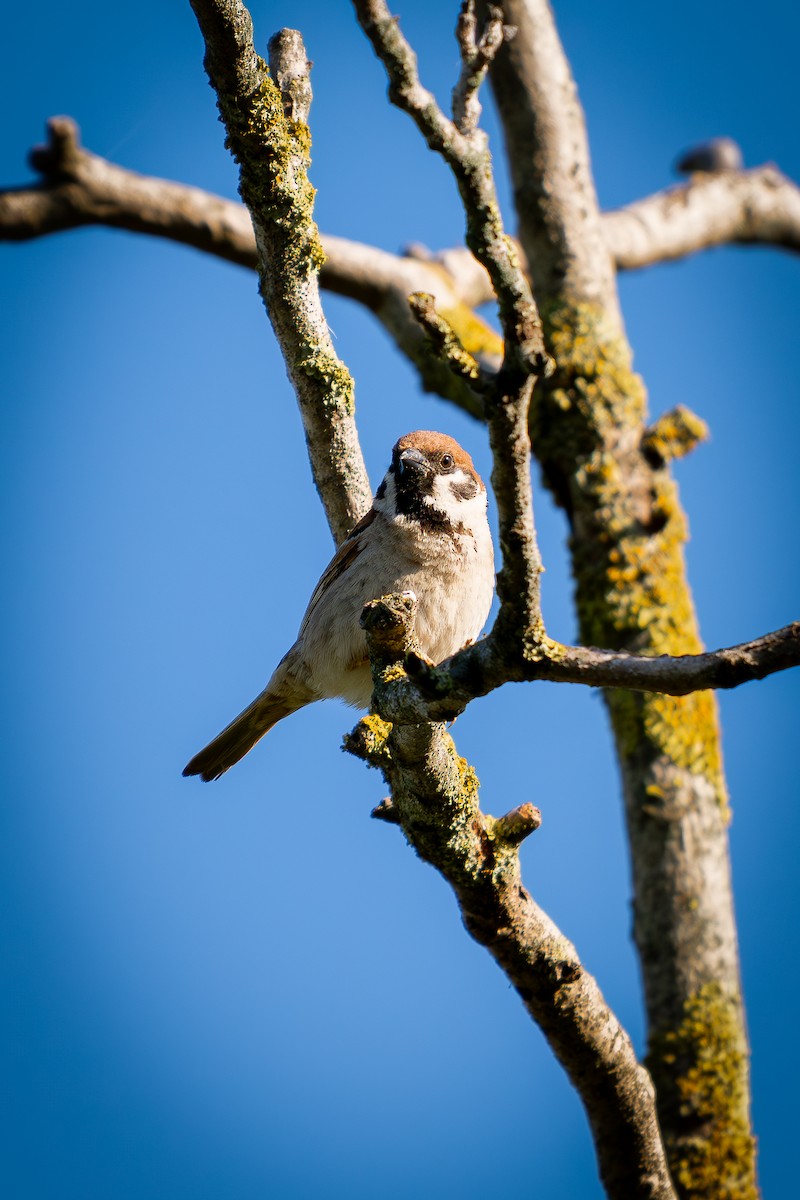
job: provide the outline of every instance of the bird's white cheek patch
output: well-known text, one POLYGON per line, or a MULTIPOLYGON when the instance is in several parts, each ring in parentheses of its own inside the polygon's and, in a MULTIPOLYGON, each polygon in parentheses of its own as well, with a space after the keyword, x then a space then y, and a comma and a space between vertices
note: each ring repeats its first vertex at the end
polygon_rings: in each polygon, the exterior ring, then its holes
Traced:
POLYGON ((479 487, 472 476, 459 469, 451 474, 435 477, 431 495, 425 497, 426 501, 440 511, 444 511, 456 522, 463 522, 466 516, 475 512, 481 513, 485 511, 485 494, 479 487))

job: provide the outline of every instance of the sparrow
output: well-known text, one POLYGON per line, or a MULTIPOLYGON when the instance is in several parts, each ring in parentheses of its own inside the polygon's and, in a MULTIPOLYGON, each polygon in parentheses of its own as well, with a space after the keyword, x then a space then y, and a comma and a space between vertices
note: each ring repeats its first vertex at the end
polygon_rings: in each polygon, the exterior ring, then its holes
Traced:
POLYGON ((368 709, 372 691, 370 664, 360 619, 365 603, 386 594, 411 591, 417 599, 416 634, 423 654, 437 664, 475 640, 482 631, 491 606, 495 580, 493 546, 487 516, 487 492, 469 454, 452 437, 433 431, 414 431, 400 438, 393 449, 391 464, 374 497, 372 507, 347 535, 317 584, 304 615, 297 638, 258 697, 185 767, 183 774, 213 781, 241 759, 279 720, 319 699, 338 697, 357 708, 368 709))

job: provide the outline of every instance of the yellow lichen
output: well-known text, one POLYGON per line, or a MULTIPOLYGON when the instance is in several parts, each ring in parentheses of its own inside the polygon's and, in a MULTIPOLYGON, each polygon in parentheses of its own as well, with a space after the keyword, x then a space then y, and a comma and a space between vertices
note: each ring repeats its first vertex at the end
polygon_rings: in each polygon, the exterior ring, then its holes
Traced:
POLYGON ((642 440, 642 448, 658 462, 666 462, 683 457, 708 437, 708 427, 699 417, 684 406, 679 405, 663 415, 651 426, 646 430, 642 440))
POLYGON ((407 679, 407 673, 401 664, 397 663, 389 666, 384 669, 381 674, 382 682, 389 683, 407 679))
POLYGON ((439 307, 440 315, 450 326, 464 349, 471 355, 479 358, 483 356, 494 358, 503 358, 503 339, 495 330, 467 305, 462 303, 439 307))
POLYGON ((369 713, 360 720, 354 730, 344 738, 343 748, 365 761, 371 766, 384 770, 391 764, 391 755, 389 747, 389 739, 392 729, 391 723, 384 720, 375 713, 369 713))
POLYGON ((686 1130, 666 1141, 672 1173, 683 1197, 707 1200, 755 1200, 758 1194, 755 1183, 755 1141, 749 1130, 746 1086, 747 1072, 747 1053, 738 998, 724 994, 719 985, 711 982, 700 988, 685 1004, 683 1019, 675 1030, 668 1030, 654 1037, 648 1061, 660 1094, 669 1089, 669 1101, 677 1106, 676 1128, 686 1130))

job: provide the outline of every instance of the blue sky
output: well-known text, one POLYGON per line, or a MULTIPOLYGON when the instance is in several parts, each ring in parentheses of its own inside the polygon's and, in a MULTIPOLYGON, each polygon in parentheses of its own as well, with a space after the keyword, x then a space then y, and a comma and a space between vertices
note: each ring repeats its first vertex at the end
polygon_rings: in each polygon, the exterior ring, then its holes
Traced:
MULTIPOLYGON (((589 1200, 601 1195, 582 1109, 503 976, 463 931, 447 887, 405 847, 398 832, 368 819, 383 783, 338 748, 355 715, 335 702, 296 714, 218 785, 180 779, 183 762, 250 699, 287 647, 332 544, 309 479, 298 414, 251 275, 188 250, 108 230, 85 230, 23 246, 0 246, 0 357, 3 379, 2 486, 5 794, 0 879, 0 1050, 4 1080, 0 1176, 5 1194, 30 1200, 158 1200, 477 1197, 518 1194, 589 1200)), ((713 439, 676 469, 692 532, 687 562, 707 645, 741 642, 798 616, 795 323, 800 279, 794 259, 768 250, 726 249, 622 280, 626 325, 656 413, 684 402, 710 423, 713 439)), ((749 166, 770 160, 800 179, 796 91, 797 9, 783 2, 714 4, 680 1, 667 7, 573 1, 556 7, 587 115, 601 203, 612 207, 668 185, 673 158, 686 146, 721 133, 739 140, 749 166)), ((44 0, 33 20, 18 7, 5 18, 0 179, 5 186, 29 179, 25 156, 51 114, 75 116, 88 147, 129 167, 235 196, 236 173, 223 148, 194 17, 184 2, 65 6, 44 0)), ((532 799, 545 821, 522 852, 526 883, 575 944, 641 1048, 640 984, 630 941, 629 881, 616 773, 600 698, 576 687, 510 687, 471 707, 454 729, 459 747, 477 767, 488 812, 532 799)), ((785 1195, 795 1178, 797 873, 794 843, 797 677, 785 674, 721 697, 734 816, 731 839, 765 1193, 785 1195)), ((462 225, 451 181, 406 119, 386 106, 382 73, 345 3, 255 3, 259 47, 283 24, 301 28, 314 63, 313 170, 321 229, 395 249, 415 240, 436 248, 457 242, 462 225)), ((372 320, 345 301, 325 299, 338 350, 354 372, 365 455, 376 484, 395 438, 413 427, 438 427, 461 439, 488 474, 484 430, 420 390, 372 320)), ((394 5, 420 55, 423 77, 445 101, 455 74, 454 5, 411 0, 394 5)), ((534 481, 546 575, 544 610, 554 636, 575 637, 563 522, 534 481)))

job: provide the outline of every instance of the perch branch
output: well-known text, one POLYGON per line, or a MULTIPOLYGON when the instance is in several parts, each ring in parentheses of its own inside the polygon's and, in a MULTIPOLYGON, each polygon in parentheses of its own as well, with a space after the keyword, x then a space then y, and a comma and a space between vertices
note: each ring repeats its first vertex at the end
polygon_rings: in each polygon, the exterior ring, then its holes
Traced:
MULTIPOLYGON (((478 782, 441 724, 381 725, 382 739, 376 744, 376 716, 365 718, 346 742, 346 747, 382 770, 393 794, 390 810, 384 801, 375 814, 398 823, 416 852, 439 871, 453 888, 467 930, 494 958, 514 986, 581 1096, 593 1131, 602 1179, 612 1200, 675 1200, 655 1112, 654 1093, 648 1073, 638 1062, 629 1037, 606 1002, 594 978, 583 968, 575 949, 522 885, 518 852, 520 840, 539 825, 539 812, 529 803, 496 820, 482 812, 478 803, 478 782)), ((376 707, 381 711, 385 680, 397 672, 399 661, 415 649, 413 630, 415 602, 408 594, 385 597, 366 606, 363 617, 373 668, 376 707)))

